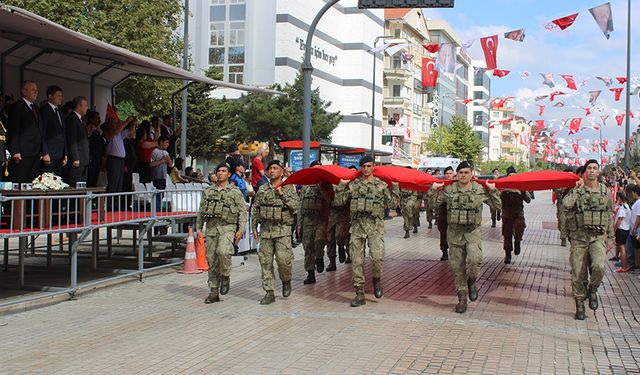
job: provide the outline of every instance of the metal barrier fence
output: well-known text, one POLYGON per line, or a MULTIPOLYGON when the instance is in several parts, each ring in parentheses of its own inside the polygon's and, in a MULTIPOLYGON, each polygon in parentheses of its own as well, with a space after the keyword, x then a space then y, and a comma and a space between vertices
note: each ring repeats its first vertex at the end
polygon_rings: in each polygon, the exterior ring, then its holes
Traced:
MULTIPOLYGON (((177 228, 178 224, 185 221, 194 221, 197 215, 204 186, 182 186, 174 189, 160 190, 152 188, 142 191, 119 193, 98 193, 76 190, 72 193, 44 191, 32 191, 22 194, 18 192, 0 192, 0 202, 2 209, 0 217, 0 238, 4 240, 4 269, 8 268, 10 248, 10 241, 17 242, 19 288, 26 290, 37 290, 45 293, 0 302, 0 307, 68 293, 72 299, 79 289, 126 277, 137 276, 141 279, 144 272, 160 268, 178 265, 183 261, 172 262, 152 267, 145 268, 144 260, 145 250, 144 246, 145 236, 156 226, 177 228), (78 282, 78 248, 89 236, 94 235, 91 242, 92 256, 92 268, 96 269, 100 245, 100 229, 106 230, 108 251, 111 256, 112 229, 132 229, 134 245, 137 249, 137 270, 117 270, 117 275, 80 284, 78 282), (36 237, 46 236, 47 266, 51 266, 52 244, 52 236, 56 234, 69 236, 70 280, 68 287, 33 286, 25 282, 25 256, 28 250, 27 241, 31 237, 31 251, 34 252, 36 237)), ((181 234, 185 239, 187 234, 181 234)))

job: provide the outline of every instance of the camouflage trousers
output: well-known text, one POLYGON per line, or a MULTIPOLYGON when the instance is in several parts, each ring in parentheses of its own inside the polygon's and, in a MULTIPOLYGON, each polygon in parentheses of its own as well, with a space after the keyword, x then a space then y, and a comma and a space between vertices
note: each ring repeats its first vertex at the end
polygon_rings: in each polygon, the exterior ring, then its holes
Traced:
POLYGON ((421 206, 417 205, 414 207, 413 214, 413 225, 415 226, 419 226, 421 225, 420 220, 420 207, 421 206))
POLYGON ((349 251, 352 262, 352 279, 354 288, 364 287, 365 281, 364 269, 365 257, 365 247, 368 243, 369 250, 369 254, 372 264, 372 277, 377 278, 381 278, 383 271, 383 260, 385 252, 384 237, 384 225, 381 220, 373 219, 366 219, 361 222, 356 220, 352 220, 350 231, 350 247, 349 251))
POLYGON ((556 213, 558 225, 558 229, 560 232, 560 237, 561 239, 565 239, 568 237, 566 221, 566 212, 561 206, 561 202, 560 204, 558 200, 557 207, 557 213, 556 213))
POLYGON ((232 256, 234 253, 234 247, 235 231, 233 227, 231 230, 225 231, 215 236, 207 234, 205 238, 206 250, 206 257, 208 264, 208 285, 210 289, 215 289, 219 288, 220 277, 229 277, 231 272, 232 262, 232 256))
POLYGON ((278 267, 278 271, 281 281, 290 281, 292 277, 292 265, 294 257, 291 245, 291 239, 289 235, 275 238, 260 238, 258 257, 261 265, 262 277, 262 283, 264 291, 273 291, 275 286, 274 264, 273 266, 274 256, 278 267))
POLYGON ((526 225, 525 219, 523 214, 513 216, 509 215, 503 215, 502 218, 503 224, 502 222, 503 245, 504 250, 511 251, 513 250, 513 244, 514 240, 519 243, 522 239, 526 225))
POLYGON ((570 262, 571 266, 572 288, 574 298, 580 300, 584 300, 587 294, 588 288, 598 288, 602 281, 604 274, 606 262, 606 246, 603 234, 599 234, 582 231, 573 231, 571 239, 570 262))
POLYGON ((449 262, 454 273, 456 288, 457 292, 467 292, 468 288, 468 279, 476 280, 479 274, 483 260, 481 231, 480 227, 473 229, 469 227, 449 224, 447 234, 449 249, 449 262))
POLYGON ((348 240, 349 236, 348 231, 349 221, 336 221, 330 220, 328 224, 327 237, 327 256, 330 258, 334 258, 337 256, 336 247, 344 248, 348 246, 348 240))
POLYGON ((440 234, 440 250, 444 253, 446 253, 449 247, 447 238, 448 224, 446 215, 442 215, 442 217, 439 216, 437 222, 438 230, 440 234))
POLYGON ((304 257, 305 255, 304 264, 305 270, 309 271, 313 271, 315 267, 316 258, 320 259, 324 257, 324 248, 327 240, 327 229, 326 222, 307 220, 303 220, 302 235, 303 239, 304 257))
POLYGON ((434 211, 428 204, 426 207, 426 218, 428 222, 432 222, 432 220, 436 219, 434 211))
POLYGON ((501 218, 502 210, 498 209, 495 209, 490 207, 491 219, 494 220, 501 220, 501 218))
POLYGON ((401 213, 403 217, 404 221, 404 223, 403 227, 405 231, 409 231, 413 229, 414 225, 417 225, 417 222, 415 220, 415 204, 411 205, 403 205, 401 208, 401 213))

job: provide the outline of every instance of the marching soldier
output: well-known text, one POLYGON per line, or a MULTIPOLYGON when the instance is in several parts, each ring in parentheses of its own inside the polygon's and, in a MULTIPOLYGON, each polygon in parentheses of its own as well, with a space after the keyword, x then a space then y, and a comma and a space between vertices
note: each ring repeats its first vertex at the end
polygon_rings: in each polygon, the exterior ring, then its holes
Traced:
POLYGON ((400 192, 401 208, 401 212, 404 222, 403 226, 405 231, 404 239, 410 238, 410 232, 413 228, 415 233, 417 233, 417 225, 414 221, 415 209, 417 206, 418 198, 418 194, 416 191, 401 189, 400 192))
MULTIPOLYGON (((500 208, 496 208, 496 209, 490 207, 490 210, 492 223, 491 227, 496 227, 496 220, 499 221, 501 220, 501 212, 500 208)), ((494 177, 492 178, 496 179, 500 178, 500 176, 499 169, 495 168, 492 172, 492 173, 494 177)))
POLYGON ((262 272, 262 284, 266 293, 259 303, 265 305, 275 302, 274 287, 275 279, 273 262, 274 256, 278 266, 278 271, 282 284, 282 297, 288 297, 291 292, 291 284, 293 255, 291 239, 291 226, 293 222, 293 215, 299 208, 300 204, 298 195, 292 185, 280 186, 284 172, 284 167, 279 160, 271 160, 267 166, 267 173, 271 182, 261 186, 256 194, 252 209, 252 227, 255 240, 259 242, 259 250, 258 254, 262 272), (260 235, 256 230, 260 224, 260 235))
POLYGON ((204 191, 197 217, 196 230, 200 235, 206 222, 206 257, 209 265, 208 274, 208 283, 210 290, 209 296, 204 301, 208 304, 220 301, 219 294, 225 295, 229 292, 231 267, 232 263, 231 258, 234 252, 234 245, 238 243, 242 237, 247 219, 247 212, 242 192, 235 186, 228 182, 231 175, 231 167, 225 161, 217 166, 216 170, 217 182, 204 191))
POLYGON ((347 181, 342 181, 336 190, 335 205, 339 206, 349 203, 351 219, 350 226, 350 253, 352 260, 352 274, 353 284, 356 291, 356 296, 351 302, 351 307, 358 307, 366 304, 364 292, 364 276, 365 244, 368 243, 370 256, 372 260, 372 271, 374 292, 375 298, 381 298, 383 294, 381 279, 383 270, 384 246, 384 206, 393 207, 397 205, 399 195, 398 186, 395 182, 393 188, 389 188, 386 183, 373 175, 374 162, 372 157, 365 156, 359 161, 363 172, 362 175, 347 185, 347 181))
POLYGON ((613 203, 611 195, 606 185, 598 182, 599 166, 597 160, 591 159, 584 166, 584 174, 583 179, 578 180, 575 187, 563 198, 563 208, 575 211, 575 218, 569 231, 569 236, 571 244, 570 260, 572 271, 572 289, 576 305, 575 320, 585 320, 585 314, 584 299, 588 297, 590 309, 595 311, 598 307, 598 301, 597 290, 603 279, 606 261, 606 252, 613 247, 614 237, 612 221, 613 213, 613 203))
POLYGON ((327 271, 335 271, 336 269, 335 265, 336 249, 337 246, 337 255, 340 263, 351 263, 348 251, 349 212, 348 206, 335 207, 332 202, 329 212, 328 227, 327 234, 328 238, 327 243, 327 256, 329 257, 330 263, 326 270, 327 271))
MULTIPOLYGON (((440 249, 442 253, 440 260, 444 261, 448 260, 448 250, 449 248, 447 238, 447 232, 448 228, 447 219, 447 204, 445 200, 443 203, 436 207, 437 213, 437 224, 438 230, 440 234, 440 249)), ((444 169, 444 180, 453 180, 453 169, 450 165, 444 169)), ((438 191, 434 194, 444 194, 442 191, 438 191)))
POLYGON ((417 203, 413 211, 413 233, 418 233, 418 229, 421 225, 420 220, 420 212, 421 206, 424 200, 424 192, 417 192, 417 203))
MULTIPOLYGON (((564 189, 561 209, 564 217, 564 221, 563 226, 560 230, 562 235, 563 230, 568 240, 571 241, 571 235, 570 231, 576 227, 575 220, 575 215, 576 213, 574 208, 566 208, 564 205, 564 197, 571 191, 570 187, 569 189, 564 189)), ((579 166, 576 170, 576 174, 582 179, 584 171, 584 166, 579 166)), ((566 247, 566 241, 565 244, 566 247)))
MULTIPOLYGON (((329 208, 333 193, 331 185, 321 184, 303 186, 301 196, 301 213, 303 244, 305 257, 304 266, 308 274, 303 284, 311 284, 316 283, 314 266, 318 273, 324 272, 324 249, 327 239, 327 225, 329 212, 329 208)), ((332 258, 330 256, 330 267, 335 268, 335 253, 332 258)), ((321 165, 316 160, 310 166, 321 165)))
MULTIPOLYGON (((503 246, 505 253, 504 264, 511 264, 512 252, 516 255, 520 255, 522 238, 526 227, 523 202, 531 203, 531 196, 529 192, 516 190, 506 190, 501 192, 500 196, 502 204, 502 222, 503 246)), ((516 174, 515 168, 511 166, 506 171, 507 177, 516 174)))
POLYGON ((467 293, 471 301, 475 301, 478 296, 476 282, 482 263, 482 243, 480 227, 482 223, 482 205, 486 203, 493 208, 498 208, 500 204, 499 193, 494 184, 487 182, 486 186, 488 191, 480 184, 472 181, 472 167, 466 160, 457 165, 457 182, 447 186, 437 195, 437 190, 443 188, 444 183, 434 183, 428 194, 434 205, 438 206, 443 203, 447 202, 447 215, 448 231, 447 236, 450 249, 449 254, 449 261, 454 272, 458 299, 458 303, 455 309, 456 313, 464 313, 467 309, 467 293))

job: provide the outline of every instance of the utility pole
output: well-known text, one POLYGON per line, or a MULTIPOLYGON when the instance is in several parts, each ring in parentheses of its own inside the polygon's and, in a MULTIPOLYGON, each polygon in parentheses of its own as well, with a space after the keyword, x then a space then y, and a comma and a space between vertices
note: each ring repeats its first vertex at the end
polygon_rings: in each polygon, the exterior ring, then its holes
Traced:
MULTIPOLYGON (((181 129, 180 156, 184 161, 186 160, 187 140, 187 104, 188 98, 187 89, 185 88, 182 92, 182 101, 181 124, 181 129)), ((189 18, 189 0, 184 0, 184 32, 183 41, 184 45, 182 66, 184 70, 188 70, 189 44, 188 30, 189 18)), ((190 82, 183 80, 181 85, 184 87, 190 82)))
POLYGON ((626 79, 627 77, 626 86, 626 99, 625 126, 625 144, 624 165, 628 168, 630 168, 629 153, 630 155, 630 120, 629 116, 630 112, 630 99, 631 91, 630 93, 631 70, 630 64, 631 46, 631 0, 628 0, 627 27, 627 57, 626 61, 627 67, 626 79))

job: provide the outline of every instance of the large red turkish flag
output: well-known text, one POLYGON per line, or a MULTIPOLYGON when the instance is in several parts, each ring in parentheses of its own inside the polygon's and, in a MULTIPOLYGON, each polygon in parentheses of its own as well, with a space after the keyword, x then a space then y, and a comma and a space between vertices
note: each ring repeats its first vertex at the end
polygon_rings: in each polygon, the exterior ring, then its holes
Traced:
POLYGON ((498 35, 492 35, 494 36, 485 37, 480 39, 486 63, 486 69, 489 70, 496 69, 497 65, 497 55, 498 39, 498 35))
POLYGON ((436 87, 436 84, 438 76, 438 72, 435 68, 435 59, 423 57, 422 62, 422 75, 421 82, 423 87, 436 87))

